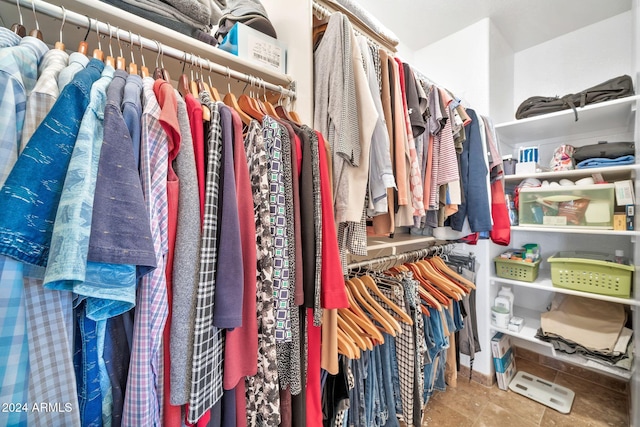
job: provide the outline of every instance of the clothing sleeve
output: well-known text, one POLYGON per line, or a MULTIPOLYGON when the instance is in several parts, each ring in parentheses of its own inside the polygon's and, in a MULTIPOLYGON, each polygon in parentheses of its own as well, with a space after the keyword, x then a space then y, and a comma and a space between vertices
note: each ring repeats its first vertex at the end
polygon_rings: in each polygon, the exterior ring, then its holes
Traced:
POLYGON ((233 328, 241 326, 242 320, 242 296, 244 282, 240 231, 233 160, 233 150, 232 146, 233 134, 231 124, 230 112, 221 107, 221 118, 225 114, 229 114, 229 118, 222 127, 223 142, 222 153, 221 188, 220 226, 218 258, 214 310, 214 325, 220 328, 233 328))

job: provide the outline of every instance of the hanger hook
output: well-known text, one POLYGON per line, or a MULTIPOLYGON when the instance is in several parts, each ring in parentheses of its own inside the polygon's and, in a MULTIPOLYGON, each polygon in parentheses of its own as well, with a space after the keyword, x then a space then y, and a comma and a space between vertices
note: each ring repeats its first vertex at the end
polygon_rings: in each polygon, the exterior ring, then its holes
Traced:
POLYGON ((155 40, 154 41, 157 46, 157 54, 155 64, 157 69, 158 67, 159 69, 159 62, 161 51, 161 45, 159 41, 155 40))
POLYGON ((227 68, 227 74, 228 82, 227 81, 228 92, 226 93, 231 93, 230 80, 231 80, 230 69, 228 65, 227 68))
POLYGON ((142 52, 142 39, 140 34, 138 34, 139 46, 139 51, 141 59, 142 66, 146 68, 144 56, 142 52))
POLYGON ((192 53, 190 53, 190 80, 193 81, 195 80, 194 76, 195 74, 194 70, 195 66, 195 55, 192 53))
POLYGON ((187 60, 187 51, 183 52, 183 65, 182 69, 181 74, 184 74, 187 60))
POLYGON ((123 51, 120 38, 120 31, 119 27, 116 27, 116 37, 119 49, 119 56, 122 57, 123 57, 123 51))
POLYGON ((108 29, 109 33, 109 56, 113 57, 112 47, 111 43, 112 39, 112 28, 111 24, 107 22, 108 29))
POLYGON ((213 63, 209 60, 208 59, 209 70, 208 79, 209 85, 212 89, 213 92, 213 86, 214 86, 211 79, 211 76, 213 72, 213 63))
POLYGON ((62 21, 59 33, 59 40, 62 44, 63 40, 63 30, 66 20, 66 9, 61 4, 60 8, 61 7, 63 14, 62 21))
POLYGON ((97 18, 96 19, 96 30, 98 46, 98 50, 102 50, 101 43, 100 33, 99 28, 99 24, 97 18))
POLYGON ((135 63, 135 60, 133 52, 133 36, 131 30, 128 30, 129 36, 129 45, 130 49, 131 63, 135 63))
POLYGON ((84 15, 88 20, 89 23, 87 28, 87 32, 85 34, 83 41, 87 42, 86 41, 91 30, 91 19, 88 15, 84 15))
POLYGON ((35 2, 32 1, 32 8, 36 25, 36 30, 40 31, 39 23, 37 17, 37 15, 35 7, 35 2))
POLYGON ((21 11, 20 0, 16 0, 16 3, 19 15, 19 21, 21 26, 23 26, 24 22, 23 21, 23 16, 21 11))

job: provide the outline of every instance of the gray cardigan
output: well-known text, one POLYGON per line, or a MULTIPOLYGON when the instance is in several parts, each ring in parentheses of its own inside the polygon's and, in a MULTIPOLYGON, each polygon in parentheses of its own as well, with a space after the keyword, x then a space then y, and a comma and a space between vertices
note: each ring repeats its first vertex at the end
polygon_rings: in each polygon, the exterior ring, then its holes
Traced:
POLYGON ((198 184, 194 151, 189 120, 184 100, 178 94, 178 119, 182 138, 180 151, 175 160, 174 169, 179 178, 179 190, 178 221, 174 255, 172 317, 170 336, 171 374, 170 383, 171 390, 170 401, 172 405, 182 405, 188 403, 191 389, 191 374, 194 339, 196 296, 200 263, 201 222, 198 184))

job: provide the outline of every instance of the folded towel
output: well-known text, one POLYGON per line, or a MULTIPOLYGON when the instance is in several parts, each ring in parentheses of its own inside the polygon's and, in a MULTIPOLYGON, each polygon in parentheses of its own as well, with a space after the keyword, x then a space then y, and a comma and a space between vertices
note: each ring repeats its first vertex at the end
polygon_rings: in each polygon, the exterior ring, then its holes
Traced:
POLYGON ((220 16, 211 16, 212 11, 210 5, 208 9, 203 7, 203 5, 196 0, 186 0, 182 1, 176 0, 167 0, 179 5, 182 10, 180 10, 173 5, 161 0, 122 0, 123 2, 135 7, 187 24, 202 30, 207 31, 211 29, 212 24, 216 24, 220 16), (183 12, 183 10, 189 12, 189 14, 183 12), (195 17, 189 15, 194 15, 195 17))
POLYGON ((635 157, 632 155, 626 155, 614 159, 602 158, 593 158, 585 160, 577 164, 575 168, 579 169, 615 166, 634 164, 635 162, 635 157))

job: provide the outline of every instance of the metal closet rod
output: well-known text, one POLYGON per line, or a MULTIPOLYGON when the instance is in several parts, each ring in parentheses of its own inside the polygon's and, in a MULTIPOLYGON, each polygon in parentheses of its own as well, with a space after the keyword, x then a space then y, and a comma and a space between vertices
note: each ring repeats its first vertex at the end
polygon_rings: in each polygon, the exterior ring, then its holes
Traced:
MULTIPOLYGON (((130 32, 86 16, 47 2, 39 0, 18 0, 21 6, 34 7, 37 12, 60 20, 64 17, 67 23, 94 30, 98 25, 98 30, 101 34, 119 37, 120 40, 136 45, 161 55, 184 61, 206 70, 231 78, 253 84, 270 91, 279 93, 293 100, 297 97, 295 90, 287 89, 280 85, 276 85, 258 77, 240 72, 213 62, 209 60, 175 48, 164 45, 158 41, 139 36, 137 33, 130 32)), ((13 0, 4 0, 5 2, 16 4, 13 0)), ((295 85, 295 81, 290 84, 295 85)))
POLYGON ((455 244, 451 243, 444 244, 437 244, 429 247, 401 253, 375 258, 347 265, 347 269, 353 272, 353 270, 361 270, 366 269, 372 271, 386 270, 396 265, 419 260, 430 256, 447 254, 451 252, 455 249, 455 244))

